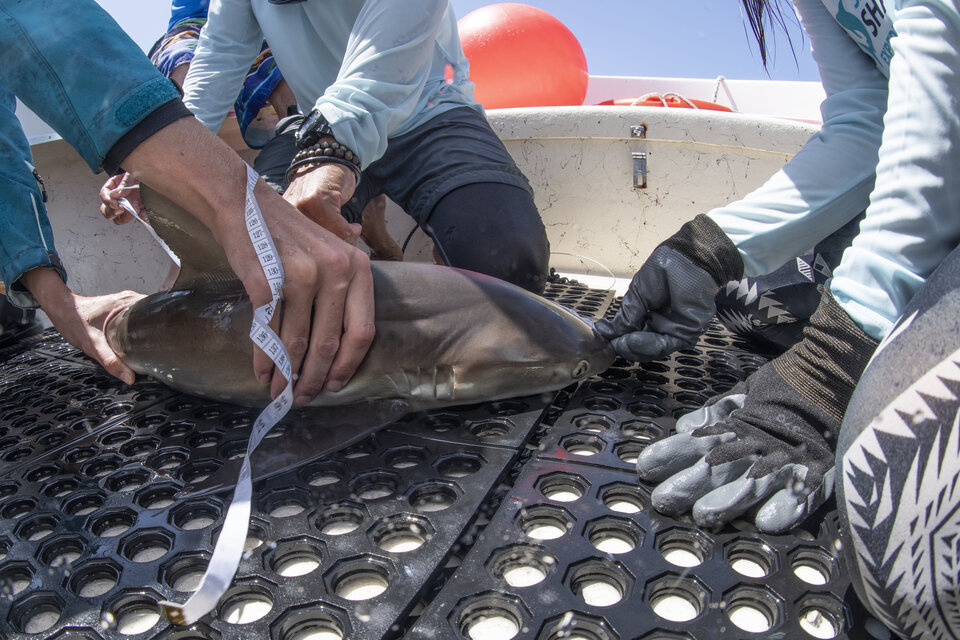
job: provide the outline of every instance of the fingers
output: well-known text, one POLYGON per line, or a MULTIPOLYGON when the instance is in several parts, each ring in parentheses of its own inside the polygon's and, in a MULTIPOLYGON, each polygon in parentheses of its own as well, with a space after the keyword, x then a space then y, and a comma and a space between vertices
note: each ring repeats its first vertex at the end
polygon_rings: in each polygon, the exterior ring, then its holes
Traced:
POLYGON ((648 314, 648 310, 640 295, 631 289, 624 297, 619 310, 612 320, 603 319, 597 322, 597 328, 600 333, 609 340, 640 331, 645 328, 648 314))
POLYGON ((123 208, 119 200, 125 197, 138 213, 142 210, 142 205, 137 188, 139 184, 128 172, 121 175, 113 176, 107 180, 101 188, 99 194, 101 202, 99 209, 103 216, 116 224, 125 224, 133 220, 133 216, 123 208))
POLYGON ((89 356, 99 361, 106 371, 126 384, 131 385, 135 382, 135 372, 122 362, 110 348, 104 336, 101 333, 92 338, 90 349, 83 349, 89 356))
POLYGON ((832 473, 828 472, 819 486, 807 485, 809 470, 802 465, 791 465, 787 472, 786 484, 769 499, 758 511, 755 520, 758 530, 765 533, 780 533, 794 527, 820 506, 832 493, 832 473))
MULTIPOLYGON (((323 389, 331 365, 340 348, 343 332, 350 266, 347 258, 338 261, 328 260, 322 283, 315 297, 309 301, 313 312, 312 326, 306 327, 310 333, 309 344, 297 384, 294 389, 294 400, 299 404, 306 404, 311 400, 323 389)), ((309 321, 310 313, 309 308, 304 317, 309 321)))
POLYGON ((718 465, 711 465, 701 458, 694 465, 679 472, 660 483, 651 494, 653 506, 660 512, 669 515, 690 511, 701 498, 718 488, 739 478, 745 474, 753 462, 753 458, 745 458, 718 465))
POLYGON ((697 437, 687 433, 679 433, 655 442, 644 449, 638 457, 636 465, 639 476, 646 481, 658 482, 692 466, 716 446, 735 437, 733 433, 713 436, 697 437))
MULTIPOLYGON (((278 333, 287 351, 293 373, 301 372, 294 386, 294 399, 300 404, 306 404, 322 388, 323 378, 319 380, 320 387, 304 399, 297 395, 305 378, 301 368, 310 345, 311 335, 310 321, 314 300, 312 294, 317 286, 311 282, 316 275, 307 270, 301 273, 288 267, 288 284, 284 289, 281 320, 278 333)), ((271 386, 271 396, 276 398, 286 385, 287 381, 279 370, 274 370, 271 386)), ((313 379, 308 376, 306 380, 306 388, 312 390, 313 379)))
POLYGON ((629 360, 639 362, 648 362, 662 358, 679 349, 689 346, 687 342, 674 336, 646 331, 633 331, 612 339, 611 343, 618 355, 629 360))
POLYGON ((678 433, 688 433, 697 429, 724 421, 733 411, 742 408, 747 398, 746 394, 731 394, 721 398, 712 404, 706 405, 690 413, 686 414, 678 419, 675 427, 678 433))
POLYGON ((372 275, 368 265, 361 265, 353 279, 347 295, 343 319, 344 332, 341 340, 340 347, 328 373, 326 387, 333 392, 343 387, 356 371, 367 352, 375 336, 374 312, 374 292, 372 275))

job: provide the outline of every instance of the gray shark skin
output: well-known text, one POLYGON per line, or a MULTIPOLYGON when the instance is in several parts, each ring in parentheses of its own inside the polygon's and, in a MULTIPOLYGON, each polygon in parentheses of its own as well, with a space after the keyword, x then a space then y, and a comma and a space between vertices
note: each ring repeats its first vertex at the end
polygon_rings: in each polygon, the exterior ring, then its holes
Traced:
MULTIPOLYGON (((608 368, 616 357, 609 343, 586 321, 557 304, 498 279, 458 269, 422 263, 373 262, 376 337, 354 377, 338 392, 322 391, 308 406, 342 407, 382 402, 414 411, 536 394, 558 389, 608 368)), ((251 303, 209 231, 185 210, 143 185, 141 196, 152 226, 182 261, 181 274, 171 291, 149 295, 107 321, 107 341, 120 358, 137 373, 151 376, 180 392, 236 404, 261 407, 269 403, 269 386, 256 381, 252 368, 252 343, 248 336, 252 313, 251 303)))

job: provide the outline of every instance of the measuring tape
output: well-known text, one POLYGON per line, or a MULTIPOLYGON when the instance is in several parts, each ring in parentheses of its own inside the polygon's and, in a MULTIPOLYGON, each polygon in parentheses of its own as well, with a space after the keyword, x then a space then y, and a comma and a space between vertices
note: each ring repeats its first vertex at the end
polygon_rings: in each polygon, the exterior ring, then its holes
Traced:
POLYGON ((272 427, 284 417, 293 404, 291 367, 287 351, 276 333, 268 326, 281 298, 284 275, 277 251, 254 196, 258 175, 247 165, 245 216, 248 233, 270 287, 272 298, 270 303, 255 309, 250 334, 255 344, 268 355, 287 380, 287 384, 282 393, 263 410, 254 423, 242 463, 234 493, 211 559, 196 592, 182 605, 167 601, 160 602, 163 612, 170 621, 178 625, 190 625, 215 608, 219 600, 229 587, 240 563, 250 521, 252 492, 251 455, 272 427))

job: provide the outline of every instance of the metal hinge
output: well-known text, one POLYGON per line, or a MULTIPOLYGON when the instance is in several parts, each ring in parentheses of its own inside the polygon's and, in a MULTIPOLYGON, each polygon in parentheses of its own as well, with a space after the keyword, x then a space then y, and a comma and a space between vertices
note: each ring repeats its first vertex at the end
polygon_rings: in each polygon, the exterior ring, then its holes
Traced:
POLYGON ((632 152, 633 164, 633 175, 634 189, 643 189, 647 188, 647 152, 632 152))

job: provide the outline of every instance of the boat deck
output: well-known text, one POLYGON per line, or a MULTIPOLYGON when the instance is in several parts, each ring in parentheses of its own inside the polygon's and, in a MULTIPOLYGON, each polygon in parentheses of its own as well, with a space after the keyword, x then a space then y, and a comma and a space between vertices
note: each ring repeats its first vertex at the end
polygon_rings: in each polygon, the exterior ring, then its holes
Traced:
MULTIPOLYGON (((652 510, 649 486, 638 481, 632 464, 642 447, 669 433, 673 420, 735 384, 767 360, 716 324, 695 347, 646 366, 618 361, 605 373, 546 397, 521 398, 411 416, 326 458, 304 460, 293 444, 297 428, 321 428, 302 416, 288 416, 265 441, 265 450, 291 457, 286 471, 257 482, 246 553, 235 579, 216 612, 190 628, 173 627, 159 614, 159 600, 185 601, 208 562, 231 494, 191 495, 190 486, 212 476, 234 477, 256 411, 184 396, 143 378, 130 388, 110 377, 50 330, 0 352, 0 638, 273 638, 279 640, 383 639, 700 640, 756 638, 884 638, 857 602, 844 569, 832 504, 788 535, 761 535, 744 521, 714 533, 652 510)), ((614 293, 555 278, 546 295, 595 319, 615 309, 614 293)))

